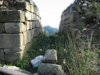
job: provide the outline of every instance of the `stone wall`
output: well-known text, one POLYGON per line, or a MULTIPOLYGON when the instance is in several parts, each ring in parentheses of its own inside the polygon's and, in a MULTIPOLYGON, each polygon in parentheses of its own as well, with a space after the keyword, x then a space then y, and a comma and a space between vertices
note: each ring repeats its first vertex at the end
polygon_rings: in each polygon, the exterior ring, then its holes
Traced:
POLYGON ((73 7, 74 9, 74 4, 70 5, 67 9, 64 10, 61 16, 61 20, 60 24, 59 31, 63 31, 67 32, 68 31, 73 27, 74 21, 74 12, 75 14, 73 7))
POLYGON ((37 7, 34 2, 33 2, 30 0, 28 1, 17 1, 16 4, 16 10, 5 10, 5 9, 0 11, 0 61, 2 62, 6 61, 4 62, 10 62, 22 59, 25 54, 26 50, 31 46, 32 40, 32 39, 37 37, 38 35, 43 33, 43 29, 41 23, 41 17, 39 16, 39 12, 37 7))
POLYGON ((92 34, 93 38, 93 42, 97 42, 95 41, 99 42, 97 41, 100 40, 99 36, 100 38, 100 14, 99 16, 100 12, 99 8, 100 6, 100 1, 96 0, 75 0, 73 4, 72 4, 64 10, 61 16, 61 20, 59 29, 60 33, 62 31, 69 32, 69 31, 71 32, 73 36, 78 36, 75 34, 79 33, 77 34, 81 33, 79 34, 83 37, 85 36, 89 38, 90 38, 92 34), (99 40, 96 40, 97 39, 99 40))

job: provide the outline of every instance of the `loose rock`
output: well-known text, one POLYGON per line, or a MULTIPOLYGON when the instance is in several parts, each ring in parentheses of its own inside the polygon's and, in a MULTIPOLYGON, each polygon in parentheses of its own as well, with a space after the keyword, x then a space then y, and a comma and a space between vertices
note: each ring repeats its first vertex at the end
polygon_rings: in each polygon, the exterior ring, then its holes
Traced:
POLYGON ((43 59, 43 62, 46 63, 56 63, 57 61, 57 51, 53 49, 51 50, 47 50, 45 55, 43 59))
POLYGON ((42 54, 41 56, 37 56, 35 59, 31 60, 31 63, 33 67, 38 67, 42 62, 43 58, 42 54))

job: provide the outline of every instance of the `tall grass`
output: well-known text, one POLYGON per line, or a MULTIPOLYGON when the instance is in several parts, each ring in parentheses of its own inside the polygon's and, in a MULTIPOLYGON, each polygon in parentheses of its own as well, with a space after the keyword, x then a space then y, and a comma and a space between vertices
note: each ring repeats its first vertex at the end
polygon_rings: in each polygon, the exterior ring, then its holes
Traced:
MULTIPOLYGON (((66 74, 73 75, 97 75, 97 71, 94 70, 96 70, 96 66, 98 57, 98 52, 97 54, 98 48, 91 49, 91 48, 89 47, 93 45, 89 44, 86 49, 85 48, 86 46, 82 44, 82 42, 86 41, 82 39, 78 40, 73 39, 71 33, 64 33, 59 35, 57 36, 59 37, 57 37, 55 42, 56 48, 58 52, 58 64, 63 64, 63 67, 66 73, 66 74)), ((89 41, 87 42, 92 42, 92 36, 90 40, 88 39, 89 41)))

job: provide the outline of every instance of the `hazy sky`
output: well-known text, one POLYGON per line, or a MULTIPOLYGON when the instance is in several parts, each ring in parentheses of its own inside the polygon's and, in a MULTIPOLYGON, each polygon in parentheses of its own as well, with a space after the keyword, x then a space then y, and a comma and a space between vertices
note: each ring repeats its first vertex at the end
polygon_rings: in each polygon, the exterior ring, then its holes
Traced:
POLYGON ((42 19, 41 21, 43 26, 50 25, 52 27, 59 27, 60 19, 61 19, 61 15, 64 9, 65 9, 75 0, 33 0, 36 4, 38 6, 40 15, 42 19))

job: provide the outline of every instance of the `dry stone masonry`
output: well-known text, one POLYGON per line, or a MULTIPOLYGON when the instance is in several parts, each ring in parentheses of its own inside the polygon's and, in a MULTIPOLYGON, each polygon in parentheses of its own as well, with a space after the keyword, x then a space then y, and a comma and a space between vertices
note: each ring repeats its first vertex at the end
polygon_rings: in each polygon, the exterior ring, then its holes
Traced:
POLYGON ((0 10, 0 61, 5 62, 3 61, 8 62, 10 62, 22 59, 22 58, 27 50, 31 45, 32 42, 31 42, 34 37, 35 39, 38 35, 43 33, 43 29, 41 23, 41 17, 39 15, 39 10, 37 6, 36 7, 35 3, 30 0, 21 0, 16 2, 16 6, 14 10, 9 10, 9 9, 7 10, 3 9, 5 10, 0 10))
POLYGON ((93 42, 97 43, 96 42, 96 41, 98 42, 100 36, 99 37, 100 31, 100 16, 99 18, 100 14, 99 16, 100 12, 99 9, 100 5, 100 1, 98 0, 76 0, 72 3, 74 4, 72 4, 64 10, 61 16, 61 20, 59 29, 60 33, 61 31, 68 32, 70 31, 74 37, 78 36, 79 33, 83 38, 84 36, 84 35, 90 38, 91 34, 93 34, 93 42), (96 40, 97 38, 98 40, 96 40))

